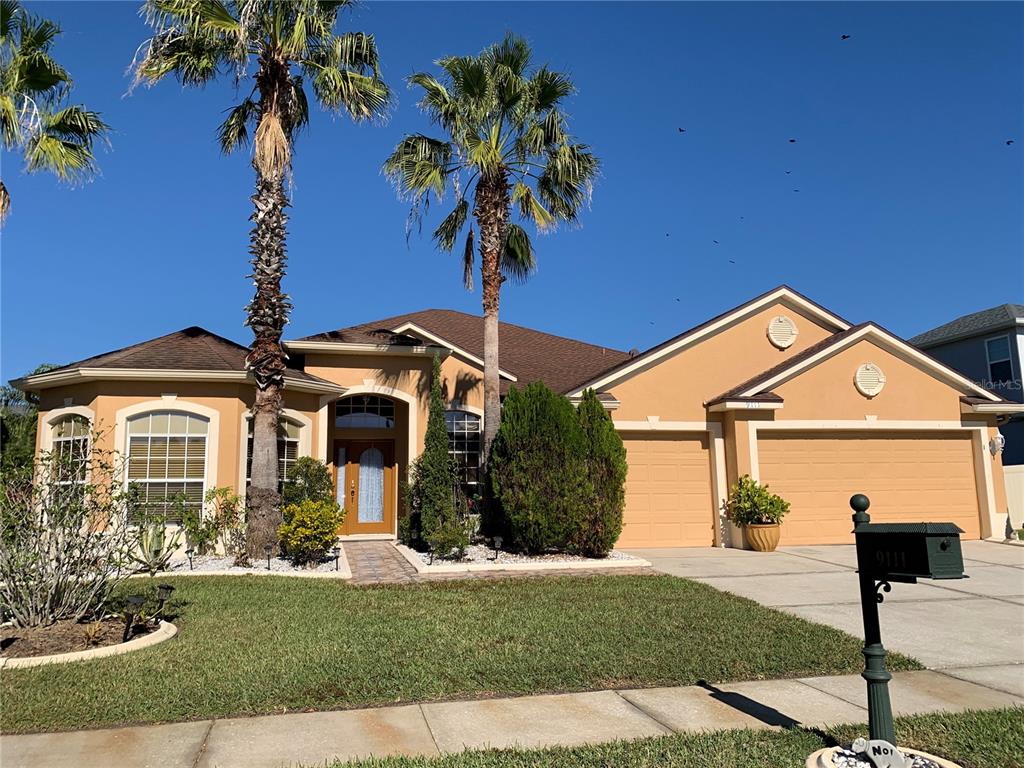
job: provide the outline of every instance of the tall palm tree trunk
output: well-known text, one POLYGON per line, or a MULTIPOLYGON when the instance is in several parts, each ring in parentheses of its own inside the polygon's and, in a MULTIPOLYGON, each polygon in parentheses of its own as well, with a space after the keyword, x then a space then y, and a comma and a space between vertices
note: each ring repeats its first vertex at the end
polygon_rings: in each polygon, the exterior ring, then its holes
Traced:
POLYGON ((507 177, 503 173, 495 178, 480 181, 477 187, 474 212, 480 232, 482 302, 484 317, 484 426, 482 452, 482 463, 485 469, 491 447, 499 428, 501 415, 499 365, 499 316, 500 290, 503 279, 501 268, 501 252, 504 245, 505 231, 510 203, 507 177))
POLYGON ((245 364, 257 383, 253 410, 253 455, 247 501, 246 549, 250 557, 263 557, 266 545, 277 550, 277 530, 282 521, 278 483, 278 455, 277 434, 282 401, 286 355, 280 343, 292 304, 280 288, 286 267, 287 199, 284 189, 284 179, 290 160, 287 124, 289 75, 288 62, 282 56, 271 53, 262 56, 255 80, 260 93, 260 115, 256 132, 253 164, 257 179, 256 191, 251 199, 254 205, 250 250, 255 294, 247 309, 247 323, 254 332, 254 340, 245 364))

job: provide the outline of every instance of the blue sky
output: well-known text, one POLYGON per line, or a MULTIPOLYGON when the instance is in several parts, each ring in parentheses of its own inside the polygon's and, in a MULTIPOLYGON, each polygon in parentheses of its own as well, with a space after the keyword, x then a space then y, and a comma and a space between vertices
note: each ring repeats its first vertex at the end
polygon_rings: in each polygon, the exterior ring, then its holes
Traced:
MULTIPOLYGON (((503 289, 502 319, 619 348, 646 348, 784 281, 852 321, 874 320, 907 337, 964 313, 1024 298, 1024 5, 1008 3, 795 3, 368 3, 343 19, 344 26, 374 33, 399 102, 385 126, 359 126, 319 113, 297 145, 286 288, 296 304, 287 339, 432 306, 480 313, 480 295, 463 290, 458 257, 436 252, 427 234, 405 241, 406 211, 378 169, 402 133, 428 129, 402 79, 444 54, 474 53, 512 29, 531 40, 537 60, 571 72, 580 91, 570 104, 573 131, 603 159, 603 173, 581 227, 536 238, 540 271, 528 284, 503 289)), ((214 142, 215 129, 236 94, 229 79, 196 92, 169 82, 128 95, 127 66, 147 31, 132 2, 28 3, 65 27, 55 53, 77 79, 76 99, 101 112, 115 130, 98 179, 83 187, 64 189, 48 176, 20 174, 18 157, 3 154, 3 173, 15 205, 2 236, 2 376, 18 376, 41 362, 67 362, 197 324, 247 344, 243 308, 250 296, 246 251, 252 174, 246 153, 222 158, 214 142)))

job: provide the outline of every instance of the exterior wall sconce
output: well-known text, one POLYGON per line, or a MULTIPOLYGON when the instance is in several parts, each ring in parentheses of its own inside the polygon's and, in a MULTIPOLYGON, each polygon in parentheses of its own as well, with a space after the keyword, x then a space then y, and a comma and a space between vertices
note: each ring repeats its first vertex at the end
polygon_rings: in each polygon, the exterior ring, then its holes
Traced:
POLYGON ((1002 434, 998 434, 991 438, 988 445, 991 455, 994 457, 1001 453, 1005 449, 1006 439, 1002 434))

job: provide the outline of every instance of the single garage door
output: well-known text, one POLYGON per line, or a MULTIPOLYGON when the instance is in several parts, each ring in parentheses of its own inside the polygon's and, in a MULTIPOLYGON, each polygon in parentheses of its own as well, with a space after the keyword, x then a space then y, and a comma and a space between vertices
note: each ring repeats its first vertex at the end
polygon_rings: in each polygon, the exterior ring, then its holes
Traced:
POLYGON ((623 438, 627 454, 628 470, 625 488, 624 528, 617 547, 632 547, 712 546, 714 539, 715 516, 713 509, 709 447, 707 433, 672 433, 656 436, 626 433, 623 438))
POLYGON ((853 543, 850 498, 854 493, 865 493, 871 500, 870 514, 873 522, 953 522, 964 530, 963 538, 980 539, 979 509, 970 436, 965 432, 887 433, 802 433, 765 431, 758 434, 759 478, 792 504, 782 526, 781 545, 853 543))

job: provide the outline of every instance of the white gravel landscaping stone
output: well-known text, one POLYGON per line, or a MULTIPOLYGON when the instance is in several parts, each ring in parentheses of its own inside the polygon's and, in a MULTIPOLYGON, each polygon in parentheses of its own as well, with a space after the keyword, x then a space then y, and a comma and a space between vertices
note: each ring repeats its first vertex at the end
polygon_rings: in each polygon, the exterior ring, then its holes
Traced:
POLYGON ((614 550, 605 558, 590 558, 583 556, 560 553, 553 553, 538 555, 529 555, 499 551, 496 560, 494 550, 483 545, 475 544, 469 546, 462 560, 435 559, 432 564, 430 553, 419 552, 415 553, 425 565, 489 564, 489 565, 579 562, 599 564, 617 560, 628 560, 640 564, 646 561, 621 551, 614 550))

